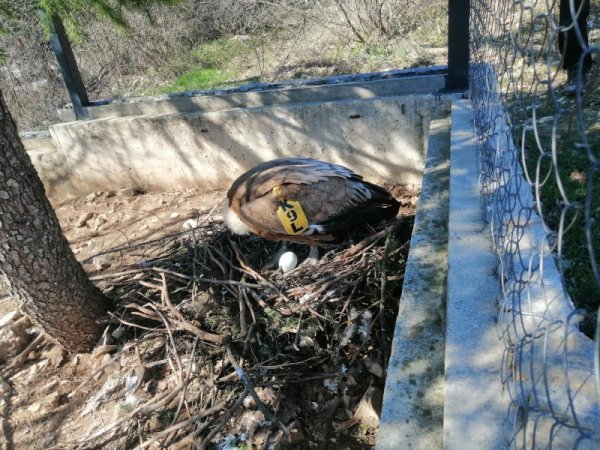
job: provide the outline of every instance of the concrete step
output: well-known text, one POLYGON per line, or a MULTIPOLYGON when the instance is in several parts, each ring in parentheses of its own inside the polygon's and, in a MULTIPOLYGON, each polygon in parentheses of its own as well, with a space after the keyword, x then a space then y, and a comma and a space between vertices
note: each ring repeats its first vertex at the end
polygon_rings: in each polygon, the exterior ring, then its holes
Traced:
MULTIPOLYGON (((306 80, 298 80, 280 83, 258 83, 233 89, 203 92, 192 92, 100 101, 86 108, 91 119, 113 118, 118 117, 193 112, 212 112, 232 109, 298 103, 333 101, 347 99, 366 99, 389 96, 428 94, 441 91, 444 87, 446 67, 441 66, 427 68, 407 69, 384 72, 339 76, 322 79, 306 80)), ((59 111, 59 116, 63 122, 75 121, 75 117, 71 107, 59 111)))
POLYGON ((477 143, 473 133, 469 100, 455 99, 452 106, 451 148, 450 157, 450 187, 448 263, 444 406, 444 448, 450 450, 507 449, 508 430, 507 415, 510 399, 503 391, 501 372, 503 356, 505 347, 497 331, 499 285, 497 275, 497 258, 493 251, 490 227, 483 222, 480 197, 479 174, 477 163, 477 143))
MULTIPOLYGON (((377 449, 434 449, 465 450, 523 448, 600 448, 600 407, 594 373, 594 343, 576 328, 577 315, 564 292, 552 252, 545 250, 542 279, 539 269, 533 269, 521 299, 505 298, 500 289, 498 256, 494 249, 490 224, 483 219, 477 161, 478 143, 474 136, 470 101, 455 95, 452 101, 451 126, 447 118, 433 116, 431 123, 420 201, 417 210, 387 375, 377 449)), ((529 251, 539 261, 539 246, 547 232, 533 215, 519 230, 520 260, 513 258, 512 263, 529 263, 529 251)), ((498 186, 498 202, 506 202, 516 189, 531 189, 524 182, 498 186)), ((504 216, 505 223, 515 226, 527 205, 523 195, 520 206, 504 216)), ((526 283, 522 265, 515 269, 519 282, 526 283)), ((497 153, 513 151, 506 146, 497 153)))
POLYGON ((380 450, 394 450, 407 448, 428 450, 441 448, 443 444, 444 383, 445 319, 447 263, 449 177, 450 126, 449 108, 437 112, 430 124, 425 168, 405 272, 402 292, 388 367, 381 418, 376 448, 380 450))
POLYGON ((483 226, 477 180, 476 153, 467 101, 454 97, 451 115, 432 118, 421 194, 415 220, 387 376, 377 449, 487 449, 506 448, 506 416, 509 400, 503 395, 500 371, 504 346, 498 337, 496 327, 498 282, 494 277, 496 264, 487 227, 483 226))

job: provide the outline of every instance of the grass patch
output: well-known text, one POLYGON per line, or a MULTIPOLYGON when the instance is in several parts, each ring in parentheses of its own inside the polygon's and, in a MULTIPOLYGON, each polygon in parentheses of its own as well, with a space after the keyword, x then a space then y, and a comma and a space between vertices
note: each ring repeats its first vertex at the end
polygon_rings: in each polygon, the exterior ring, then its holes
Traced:
POLYGON ((329 30, 311 22, 300 34, 295 30, 277 29, 255 35, 224 37, 203 43, 181 55, 174 57, 160 73, 147 73, 147 80, 161 80, 160 84, 149 82, 139 84, 135 91, 136 95, 202 90, 226 87, 233 87, 256 81, 274 82, 291 79, 316 78, 344 74, 443 64, 446 60, 445 51, 439 52, 447 40, 445 20, 434 26, 417 28, 406 34, 371 40, 366 43, 361 43, 348 37, 347 30, 329 30))
POLYGON ((175 79, 155 89, 152 93, 163 93, 213 89, 237 85, 255 81, 260 78, 255 75, 249 76, 243 72, 247 64, 243 62, 251 50, 249 42, 231 37, 213 40, 202 44, 173 61, 170 68, 170 72, 177 74, 175 79))
POLYGON ((218 69, 210 68, 205 69, 199 69, 187 71, 178 77, 173 84, 167 85, 160 89, 161 94, 162 93, 195 90, 199 90, 216 88, 222 86, 227 79, 227 75, 218 69))
POLYGON ((230 38, 222 38, 213 40, 202 44, 191 51, 193 57, 200 61, 204 67, 226 70, 231 70, 235 67, 235 62, 238 58, 242 57, 252 50, 251 39, 241 39, 232 37, 230 38))

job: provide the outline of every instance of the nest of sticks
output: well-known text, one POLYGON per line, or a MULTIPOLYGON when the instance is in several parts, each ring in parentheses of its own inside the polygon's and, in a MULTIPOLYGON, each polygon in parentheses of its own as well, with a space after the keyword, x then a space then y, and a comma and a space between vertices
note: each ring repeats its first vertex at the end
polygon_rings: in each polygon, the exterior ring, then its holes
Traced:
MULTIPOLYGON (((408 249, 413 216, 405 216, 327 250, 316 265, 304 264, 284 275, 270 263, 280 246, 252 236, 232 236, 220 222, 209 218, 193 230, 117 251, 121 262, 118 269, 92 278, 118 305, 107 326, 104 362, 91 376, 98 378, 104 369, 118 363, 120 387, 111 394, 124 408, 119 420, 92 431, 72 446, 79 448, 114 446, 121 448, 206 448, 244 445, 248 448, 310 448, 341 434, 356 442, 351 434, 368 434, 354 413, 366 390, 383 386, 408 249)), ((301 260, 309 251, 301 245, 290 244, 301 260)), ((88 408, 108 400, 88 400, 88 408)))

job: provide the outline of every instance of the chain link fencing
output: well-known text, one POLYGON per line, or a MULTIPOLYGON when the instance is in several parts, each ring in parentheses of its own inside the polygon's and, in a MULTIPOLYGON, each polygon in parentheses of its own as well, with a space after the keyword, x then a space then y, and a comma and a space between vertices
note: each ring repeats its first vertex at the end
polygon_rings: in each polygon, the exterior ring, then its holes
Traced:
POLYGON ((498 275, 501 287, 499 330, 506 346, 502 366, 502 383, 512 402, 507 416, 512 429, 509 443, 511 448, 600 448, 600 380, 598 354, 600 335, 596 321, 600 297, 600 66, 597 62, 600 51, 600 5, 586 0, 535 1, 472 0, 471 5, 471 50, 470 88, 476 137, 479 143, 478 160, 483 211, 490 228, 498 258, 498 275))

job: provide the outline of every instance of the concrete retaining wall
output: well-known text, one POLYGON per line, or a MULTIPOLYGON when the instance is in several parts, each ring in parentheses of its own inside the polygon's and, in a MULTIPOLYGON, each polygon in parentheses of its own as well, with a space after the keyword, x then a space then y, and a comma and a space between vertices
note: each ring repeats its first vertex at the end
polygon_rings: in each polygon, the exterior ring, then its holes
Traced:
POLYGON ((423 167, 423 150, 427 137, 432 107, 440 102, 436 95, 444 86, 444 68, 429 68, 347 76, 268 86, 263 90, 252 90, 255 86, 242 87, 232 92, 210 95, 191 93, 112 101, 88 108, 93 120, 68 122, 51 126, 49 132, 31 133, 21 137, 50 195, 79 195, 100 189, 115 189, 130 186, 145 190, 167 190, 194 187, 208 190, 227 186, 242 172, 262 161, 285 156, 311 156, 347 165, 371 181, 420 185, 423 167))
POLYGON ((238 109, 213 112, 178 113, 102 119, 53 125, 50 132, 60 154, 54 159, 61 162, 59 168, 44 164, 37 165, 50 193, 81 193, 99 189, 132 186, 147 190, 164 190, 191 187, 210 189, 227 186, 244 171, 262 161, 285 156, 311 156, 347 165, 374 182, 420 184, 423 170, 423 150, 432 108, 436 102, 433 96, 394 96, 363 100, 346 100, 331 102, 295 103, 288 105, 238 109))

